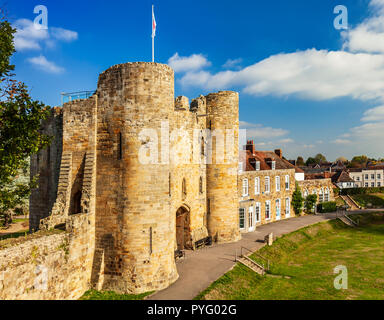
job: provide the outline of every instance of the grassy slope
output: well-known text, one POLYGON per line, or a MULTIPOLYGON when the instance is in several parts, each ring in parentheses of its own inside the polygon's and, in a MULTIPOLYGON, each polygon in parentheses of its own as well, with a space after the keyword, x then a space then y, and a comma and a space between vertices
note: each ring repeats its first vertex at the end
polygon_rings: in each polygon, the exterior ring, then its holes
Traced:
POLYGON ((384 194, 380 193, 376 194, 366 194, 354 195, 352 196, 355 201, 361 206, 364 207, 368 207, 368 204, 371 204, 373 208, 384 208, 384 194))
POLYGON ((275 275, 286 275, 292 278, 261 277, 244 266, 239 264, 232 270, 219 279, 195 299, 263 300, 268 299, 274 300, 297 299, 319 299, 323 300, 334 299, 384 299, 384 249, 384 215, 372 215, 373 223, 369 224, 366 216, 356 217, 360 219, 361 225, 357 230, 344 225, 339 221, 333 221, 322 223, 299 230, 278 239, 272 247, 264 247, 258 252, 272 261, 271 273, 275 275), (339 265, 345 265, 348 269, 348 290, 336 290, 333 285, 335 277, 332 270, 339 265))

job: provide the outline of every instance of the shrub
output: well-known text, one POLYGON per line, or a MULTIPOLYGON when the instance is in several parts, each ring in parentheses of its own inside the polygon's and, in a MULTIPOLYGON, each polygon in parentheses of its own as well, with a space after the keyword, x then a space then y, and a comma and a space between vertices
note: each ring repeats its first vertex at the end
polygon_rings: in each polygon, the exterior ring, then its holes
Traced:
POLYGON ((340 190, 340 194, 343 195, 352 195, 365 194, 380 193, 384 193, 384 187, 371 187, 369 188, 352 188, 344 189, 340 190))
POLYGON ((331 201, 333 202, 325 202, 318 204, 317 211, 321 213, 325 213, 338 211, 337 210, 337 205, 335 201, 331 201))
POLYGON ((338 188, 333 188, 334 195, 336 196, 340 195, 340 189, 338 188))
POLYGON ((308 195, 305 201, 305 205, 307 213, 308 213, 312 212, 317 202, 317 195, 315 194, 310 194, 312 195, 308 195))

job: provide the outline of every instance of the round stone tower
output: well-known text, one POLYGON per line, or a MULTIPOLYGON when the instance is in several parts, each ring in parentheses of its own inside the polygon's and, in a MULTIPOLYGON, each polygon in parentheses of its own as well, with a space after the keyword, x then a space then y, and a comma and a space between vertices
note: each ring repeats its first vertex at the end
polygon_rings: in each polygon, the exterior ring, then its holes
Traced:
POLYGON ((97 249, 103 253, 100 276, 96 284, 98 288, 115 290, 121 292, 139 293, 162 289, 174 282, 178 277, 174 259, 174 240, 175 226, 171 223, 169 185, 170 165, 161 158, 161 123, 167 121, 174 109, 174 72, 170 67, 161 64, 138 62, 118 65, 112 67, 100 75, 98 86, 98 133, 96 239, 97 249))
POLYGON ((207 128, 211 129, 212 139, 212 161, 207 166, 207 214, 208 230, 213 239, 219 242, 233 242, 238 241, 241 237, 239 229, 238 208, 238 192, 237 185, 238 155, 239 97, 238 93, 230 91, 222 91, 218 93, 213 93, 206 96, 207 112, 207 128))

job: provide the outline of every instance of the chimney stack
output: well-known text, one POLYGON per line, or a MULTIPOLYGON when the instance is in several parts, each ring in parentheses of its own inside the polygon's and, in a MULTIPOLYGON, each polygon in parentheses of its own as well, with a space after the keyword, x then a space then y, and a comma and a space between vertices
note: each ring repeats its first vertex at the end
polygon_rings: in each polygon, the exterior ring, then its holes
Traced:
POLYGON ((247 141, 246 150, 250 151, 252 155, 255 154, 255 147, 254 142, 253 140, 249 140, 247 141))

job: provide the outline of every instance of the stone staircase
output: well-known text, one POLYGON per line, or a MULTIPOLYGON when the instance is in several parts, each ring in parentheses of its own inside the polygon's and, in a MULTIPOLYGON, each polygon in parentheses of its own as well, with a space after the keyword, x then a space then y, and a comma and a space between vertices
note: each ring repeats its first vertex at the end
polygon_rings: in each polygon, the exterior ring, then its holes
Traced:
POLYGON ((246 266, 253 271, 261 275, 265 275, 266 271, 265 268, 260 265, 251 259, 245 256, 244 256, 236 258, 238 259, 235 260, 246 266))
POLYGON ((345 196, 341 195, 341 197, 345 202, 346 203, 347 203, 350 208, 351 211, 360 210, 361 208, 349 195, 345 196))
POLYGON ((50 216, 40 221, 40 229, 44 230, 48 230, 55 227, 57 225, 65 223, 66 218, 68 215, 70 197, 72 173, 72 152, 64 152, 62 155, 58 185, 57 197, 51 212, 50 216))
POLYGON ((95 195, 96 181, 96 156, 94 152, 86 152, 84 171, 83 184, 81 204, 82 209, 82 213, 88 213, 92 211, 91 204, 92 200, 95 195))
POLYGON ((338 219, 342 221, 345 224, 351 227, 355 228, 357 225, 357 223, 353 221, 353 220, 346 215, 341 215, 343 216, 339 216, 338 219))

